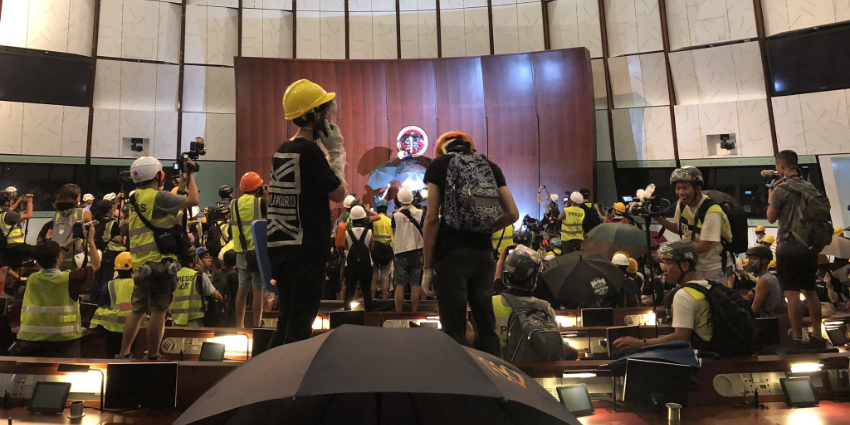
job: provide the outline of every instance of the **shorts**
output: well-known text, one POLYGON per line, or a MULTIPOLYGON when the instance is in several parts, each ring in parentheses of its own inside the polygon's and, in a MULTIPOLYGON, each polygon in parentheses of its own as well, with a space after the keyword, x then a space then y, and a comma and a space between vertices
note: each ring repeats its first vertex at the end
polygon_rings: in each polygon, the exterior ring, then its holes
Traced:
POLYGON ((776 274, 783 291, 812 291, 816 290, 817 269, 817 254, 804 247, 793 246, 788 248, 777 254, 776 263, 776 274))
POLYGON ((374 264, 373 269, 373 279, 380 281, 388 279, 393 271, 393 262, 388 263, 390 264, 384 265, 374 264))
POLYGON ((247 252, 237 252, 237 265, 239 288, 245 288, 250 287, 254 290, 260 290, 265 289, 259 272, 251 272, 247 270, 247 252))
POLYGON ((163 262, 157 263, 146 263, 153 270, 150 275, 142 277, 137 273, 134 279, 134 288, 132 298, 132 313, 141 313, 164 312, 168 311, 173 300, 173 293, 176 288, 177 282, 176 274, 171 274, 168 270, 168 266, 171 260, 164 260, 163 262))
POLYGON ((395 255, 394 260, 394 282, 396 287, 408 285, 413 286, 420 286, 421 282, 423 263, 422 254, 422 250, 414 250, 395 255))

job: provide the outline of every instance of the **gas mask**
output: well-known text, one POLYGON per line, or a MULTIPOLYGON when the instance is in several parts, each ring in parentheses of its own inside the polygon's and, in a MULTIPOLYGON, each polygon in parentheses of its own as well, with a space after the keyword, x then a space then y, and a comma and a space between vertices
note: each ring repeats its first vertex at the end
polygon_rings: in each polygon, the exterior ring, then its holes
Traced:
POLYGON ((760 259, 750 259, 748 263, 749 264, 744 265, 743 270, 749 273, 755 273, 761 270, 762 266, 761 261, 760 259))

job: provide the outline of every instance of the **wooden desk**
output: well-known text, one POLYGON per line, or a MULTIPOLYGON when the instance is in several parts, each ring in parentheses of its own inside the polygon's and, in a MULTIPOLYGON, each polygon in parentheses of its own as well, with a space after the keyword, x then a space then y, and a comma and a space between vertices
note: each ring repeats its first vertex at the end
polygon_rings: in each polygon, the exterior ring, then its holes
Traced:
MULTIPOLYGON (((763 403, 768 409, 745 408, 728 405, 688 407, 681 410, 681 425, 819 425, 850 425, 850 404, 822 401, 818 407, 798 409, 790 409, 782 402, 763 403)), ((579 418, 580 422, 585 425, 609 424, 628 425, 669 425, 666 410, 657 412, 628 412, 618 411, 613 413, 610 409, 610 403, 600 402, 594 404, 596 409, 593 415, 579 418)))
POLYGON ((3 418, 4 424, 7 418, 12 418, 12 425, 46 424, 102 425, 100 424, 130 423, 138 425, 164 425, 173 423, 180 416, 181 412, 177 411, 172 412, 164 411, 155 412, 135 411, 122 413, 102 412, 96 409, 84 408, 85 417, 77 419, 68 419, 69 409, 65 410, 62 414, 40 414, 28 412, 26 407, 18 407, 12 409, 0 410, 0 414, 3 418))

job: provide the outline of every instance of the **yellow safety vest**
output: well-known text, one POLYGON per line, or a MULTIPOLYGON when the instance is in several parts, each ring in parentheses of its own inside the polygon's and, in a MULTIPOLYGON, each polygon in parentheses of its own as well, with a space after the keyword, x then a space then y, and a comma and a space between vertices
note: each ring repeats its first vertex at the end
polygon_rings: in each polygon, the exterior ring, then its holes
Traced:
POLYGON ((234 241, 234 249, 237 253, 241 252, 254 250, 254 246, 253 235, 251 229, 252 222, 256 220, 263 220, 261 212, 261 199, 255 196, 246 194, 231 202, 230 209, 232 213, 230 228, 231 240, 234 241), (240 234, 244 234, 245 240, 247 247, 242 247, 240 234), (236 214, 239 214, 240 220, 242 224, 241 229, 236 220, 236 214))
POLYGON ((102 237, 103 241, 107 243, 107 250, 117 252, 123 252, 127 249, 121 244, 114 240, 111 235, 112 235, 113 226, 118 223, 116 219, 111 219, 105 224, 104 231, 102 237))
POLYGON ((501 347, 503 358, 504 356, 504 350, 507 344, 508 332, 508 325, 510 316, 513 312, 512 308, 508 306, 501 295, 494 295, 492 298, 493 307, 495 315, 496 330, 495 330, 500 340, 500 349, 501 347))
MULTIPOLYGON (((706 342, 712 341, 712 334, 707 328, 708 324, 707 321, 703 323, 695 323, 693 331, 699 338, 706 342)), ((695 305, 696 304, 705 299, 705 295, 698 290, 686 287, 681 288, 685 290, 694 298, 695 305)), ((698 315, 704 312, 694 311, 694 317, 698 316, 698 315)), ((709 308, 707 304, 706 302, 706 308, 709 308)))
POLYGON ((226 222, 217 222, 213 224, 218 227, 220 235, 220 242, 222 246, 229 244, 227 243, 232 243, 232 238, 229 236, 231 235, 230 230, 230 224, 226 222))
POLYGON ((565 209, 565 217, 561 225, 561 229, 560 238, 562 242, 573 240, 583 240, 584 238, 582 224, 584 219, 585 213, 583 209, 577 206, 573 206, 565 209))
POLYGON ((119 333, 123 332, 126 320, 132 312, 132 296, 134 288, 134 282, 132 278, 118 279, 110 281, 107 285, 110 297, 110 303, 108 307, 99 307, 96 311, 91 322, 91 328, 95 328, 98 325, 111 332, 119 333))
POLYGON ((204 317, 204 308, 203 295, 198 292, 196 280, 202 274, 190 268, 184 266, 177 274, 177 288, 173 294, 174 296, 171 308, 171 314, 174 324, 180 326, 186 326, 190 321, 204 317))
POLYGON ((17 339, 25 341, 67 341, 81 338, 82 333, 79 303, 71 298, 69 294, 69 271, 45 274, 45 270, 29 275, 21 309, 20 329, 17 335, 17 339))
MULTIPOLYGON (((160 262, 165 258, 177 259, 174 254, 163 254, 158 251, 152 230, 148 229, 139 218, 136 212, 136 208, 131 208, 129 228, 130 248, 133 270, 136 271, 141 267, 149 262, 160 262)), ((159 191, 155 189, 136 189, 134 197, 140 211, 153 226, 160 228, 168 228, 174 226, 176 222, 175 216, 170 214, 158 219, 153 218, 155 196, 159 191)))
MULTIPOLYGON (((688 208, 682 208, 680 213, 679 228, 682 238, 692 242, 696 242, 701 240, 700 234, 703 224, 702 220, 696 220, 691 214, 688 208)), ((727 217, 720 205, 716 204, 707 209, 705 216, 712 213, 720 213, 722 218, 721 237, 728 242, 732 242, 732 236, 731 227, 727 217)), ((698 255, 703 259, 713 251, 709 250, 698 255)))
POLYGON ((23 232, 19 222, 14 225, 8 225, 5 220, 6 215, 8 211, 3 211, 5 212, 0 213, 0 231, 3 235, 7 237, 7 245, 16 245, 25 243, 23 232))
POLYGON ((513 236, 514 228, 513 223, 502 230, 494 232, 491 236, 491 240, 493 249, 497 251, 501 254, 507 247, 513 245, 513 236))
POLYGON ((392 223, 391 219, 381 212, 379 221, 372 222, 374 242, 379 242, 392 247, 394 242, 392 230, 392 223))

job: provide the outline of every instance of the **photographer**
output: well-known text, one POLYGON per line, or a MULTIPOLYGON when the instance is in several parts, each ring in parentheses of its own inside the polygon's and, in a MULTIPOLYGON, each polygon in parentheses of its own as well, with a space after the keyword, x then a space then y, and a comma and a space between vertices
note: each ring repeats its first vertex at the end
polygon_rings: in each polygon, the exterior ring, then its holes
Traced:
MULTIPOLYGON (((179 269, 176 253, 162 253, 159 246, 168 243, 164 234, 155 235, 152 227, 171 230, 176 224, 176 216, 181 210, 198 205, 198 191, 193 175, 196 168, 193 161, 187 158, 183 162, 184 169, 179 181, 178 192, 185 192, 186 196, 174 195, 162 190, 165 176, 161 162, 153 157, 143 156, 134 161, 130 169, 133 180, 137 188, 130 197, 129 246, 135 275, 131 314, 125 324, 120 357, 129 358, 130 347, 135 339, 144 315, 150 312, 150 320, 147 329, 148 360, 159 360, 159 349, 165 327, 165 317, 171 305, 176 284, 176 274, 179 269)), ((179 249, 181 244, 176 235, 170 235, 175 249, 179 249)))
POLYGON ((723 251, 721 240, 732 241, 732 233, 728 218, 721 208, 702 193, 703 179, 702 173, 696 168, 691 166, 687 166, 673 171, 670 178, 670 184, 674 186, 678 200, 673 222, 669 221, 662 216, 655 216, 656 221, 666 229, 679 234, 682 239, 693 243, 699 255, 699 261, 696 267, 697 276, 701 279, 723 284, 727 282, 727 274, 723 267, 722 255, 723 251))
POLYGON ((69 183, 62 186, 57 195, 53 205, 55 211, 53 215, 52 225, 46 236, 61 246, 64 252, 65 261, 62 266, 62 269, 70 269, 73 256, 78 253, 83 252, 82 241, 75 242, 70 248, 66 248, 66 242, 73 237, 80 237, 79 226, 92 220, 92 216, 90 211, 79 207, 81 200, 81 191, 80 187, 73 183, 69 183))
MULTIPOLYGON (((5 286, 7 275, 10 269, 20 267, 21 263, 30 257, 31 247, 25 243, 25 239, 22 227, 22 223, 32 218, 33 214, 33 208, 32 195, 28 194, 24 196, 26 207, 26 212, 20 213, 15 211, 12 202, 14 194, 7 191, 2 193, 3 204, 0 208, 0 231, 3 235, 0 240, 5 239, 6 241, 0 257, 0 285, 5 286)), ((20 198, 13 203, 16 205, 22 200, 20 198)))

